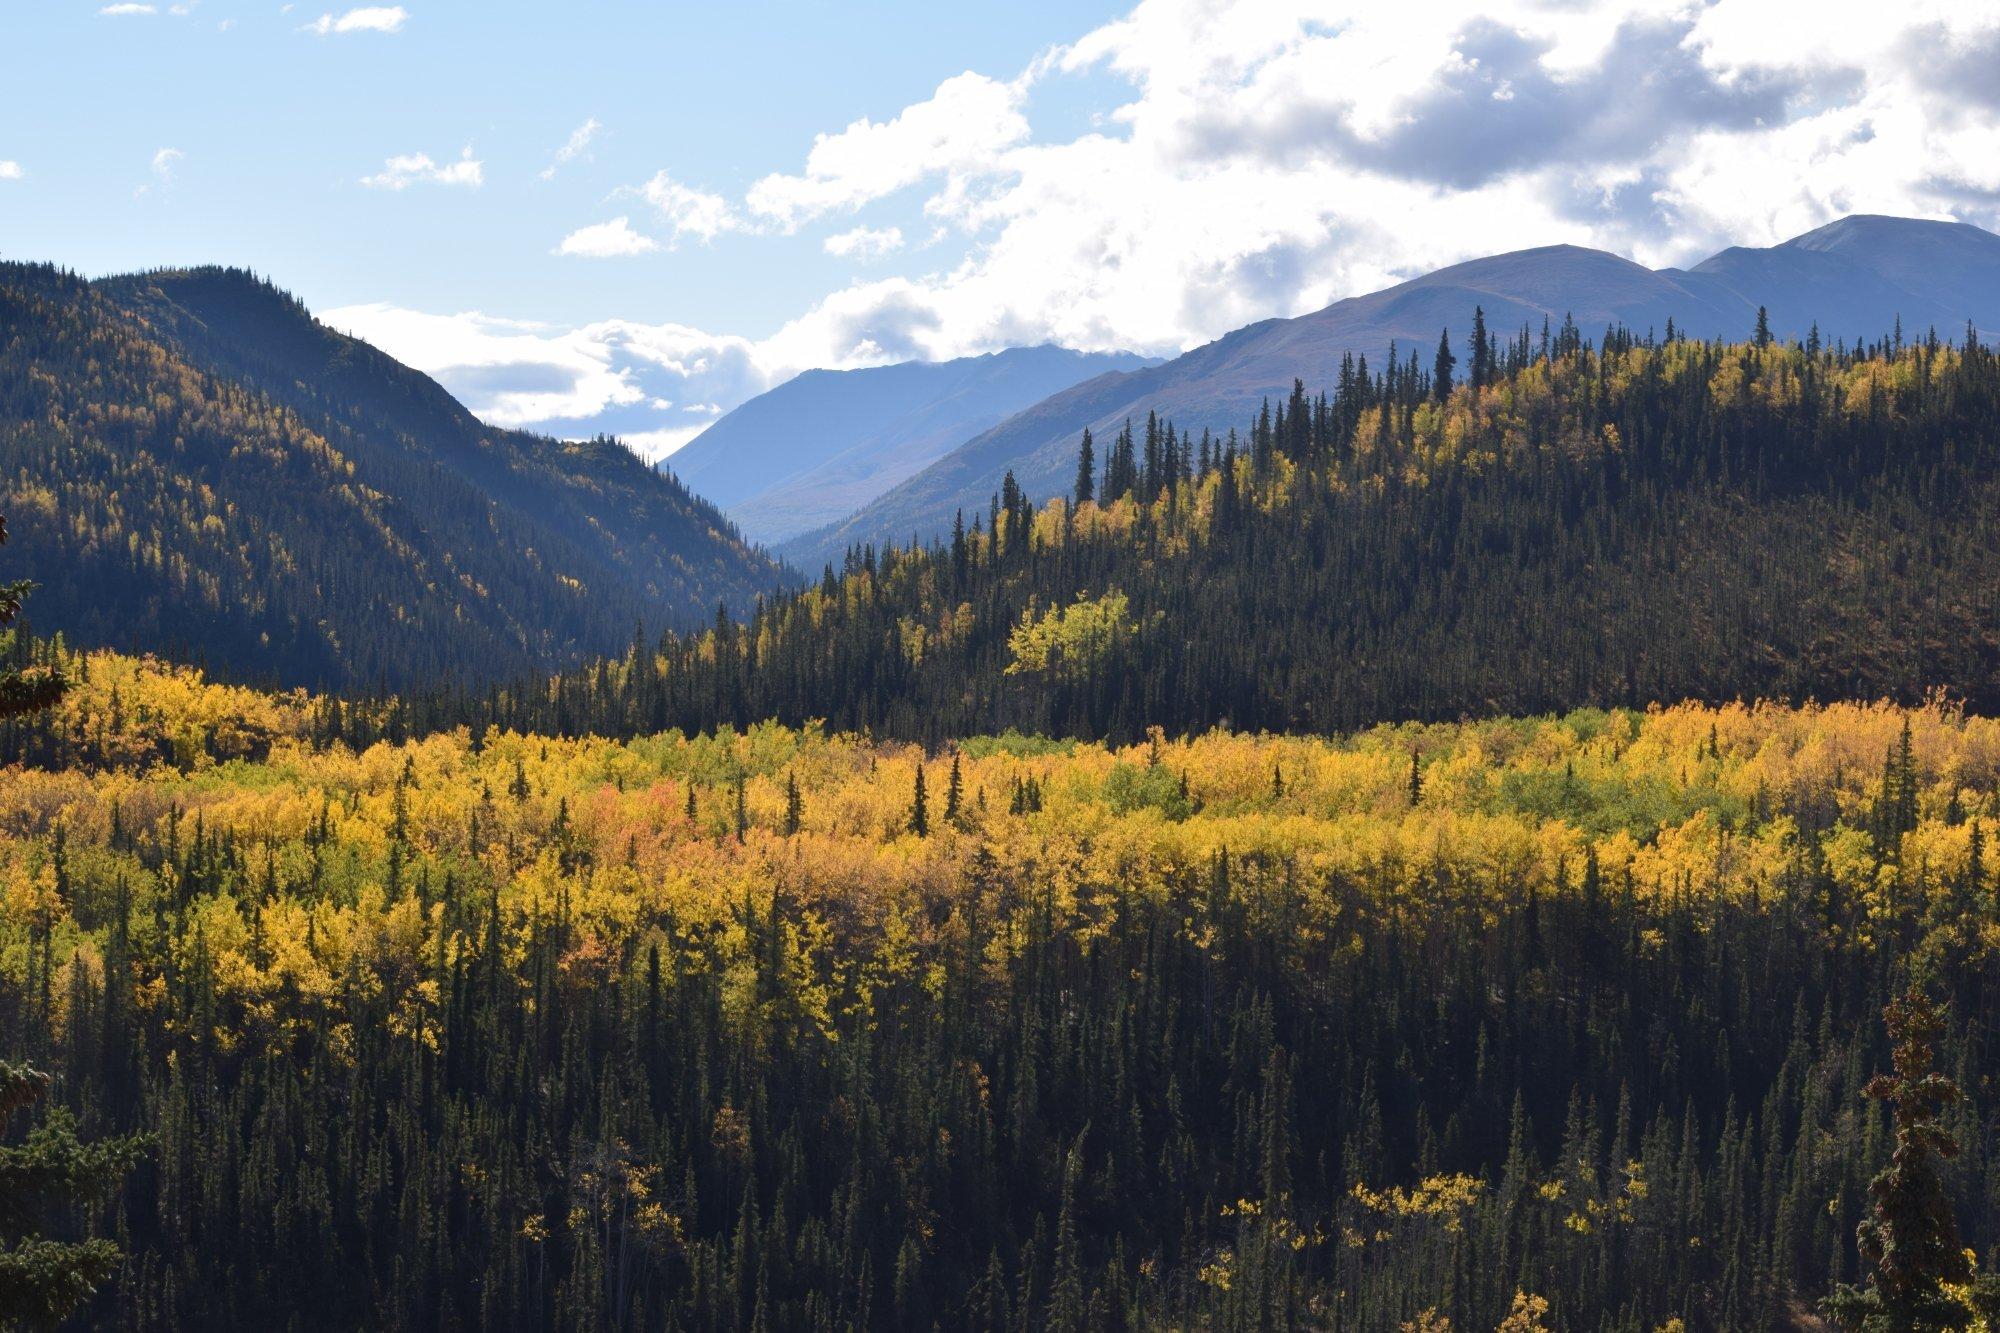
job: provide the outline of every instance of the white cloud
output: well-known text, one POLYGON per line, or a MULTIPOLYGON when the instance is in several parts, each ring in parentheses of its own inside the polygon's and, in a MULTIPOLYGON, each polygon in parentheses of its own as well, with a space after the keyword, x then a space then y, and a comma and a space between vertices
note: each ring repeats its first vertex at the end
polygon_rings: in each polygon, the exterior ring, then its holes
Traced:
POLYGON ((400 31, 409 17, 407 11, 400 6, 370 6, 350 9, 338 15, 325 13, 301 29, 321 37, 361 32, 394 33, 400 31))
POLYGON ((826 237, 822 248, 830 255, 866 262, 884 257, 903 248, 904 237, 900 227, 872 228, 864 226, 826 237))
POLYGON ((185 158, 185 154, 177 148, 163 147, 155 151, 150 161, 151 181, 140 185, 134 191, 135 197, 145 196, 156 187, 164 191, 172 182, 177 165, 185 158))
POLYGON ((0 180, 19 180, 24 178, 25 172, 18 162, 12 160, 0 159, 0 180))
POLYGON ((551 161, 539 174, 539 179, 551 180, 561 166, 586 154, 592 141, 602 128, 599 122, 592 116, 572 132, 564 144, 557 149, 551 161))
POLYGON ((634 192, 654 207, 672 229, 676 239, 684 235, 706 242, 723 232, 741 230, 743 224, 726 199, 716 193, 692 187, 674 180, 666 171, 660 171, 634 192))
POLYGON ((899 191, 941 171, 975 171, 995 165, 1002 151, 1026 139, 1030 129, 1021 109, 1026 83, 1003 83, 969 70, 944 81, 929 100, 910 106, 887 123, 858 119, 837 133, 817 135, 801 175, 770 174, 753 184, 745 200, 752 212, 790 230, 802 221, 838 210, 855 208, 899 191))
MULTIPOLYGON (((1654 265, 1687 263, 1730 243, 1771 244, 1852 211, 1947 217, 2000 226, 2000 10, 1950 0, 1911 0, 1887 10, 1867 0, 1453 0, 1433 5, 1361 6, 1345 0, 1142 0, 1128 14, 1018 69, 959 73, 898 114, 818 135, 797 160, 730 197, 661 173, 634 191, 657 211, 659 243, 756 232, 772 245, 810 221, 876 206, 909 209, 959 243, 955 262, 926 273, 894 251, 899 270, 831 292, 758 340, 618 321, 538 335, 521 364, 539 367, 581 354, 600 372, 577 380, 547 417, 534 391, 503 391, 501 368, 479 392, 514 421, 606 422, 662 442, 698 426, 688 402, 729 405, 801 368, 964 355, 1032 341, 1173 353, 1263 317, 1293 315, 1474 255, 1563 241, 1608 248, 1654 265)), ((862 218, 821 244, 848 259, 888 253, 901 228, 862 218)), ((458 363, 411 338, 407 359, 446 369, 458 363)))
POLYGON ((755 342, 672 324, 650 325, 614 320, 565 331, 473 312, 433 316, 383 303, 328 310, 324 321, 372 343, 405 362, 434 376, 480 417, 497 425, 529 427, 574 436, 608 429, 654 458, 663 455, 704 429, 725 404, 733 405, 770 387, 787 372, 771 369, 755 342))
POLYGON ((106 5, 97 10, 100 16, 149 16, 158 13, 155 5, 148 3, 123 2, 106 5))
POLYGON ((483 182, 483 164, 473 156, 473 148, 469 144, 463 148, 460 159, 440 164, 424 153, 393 156, 386 160, 383 171, 361 178, 359 183, 366 187, 399 191, 413 184, 423 183, 478 188, 483 182))
POLYGON ((610 258, 635 256, 657 250, 659 246, 655 240, 632 229, 628 217, 622 215, 606 222, 583 227, 565 236, 557 248, 559 255, 592 258, 610 258))

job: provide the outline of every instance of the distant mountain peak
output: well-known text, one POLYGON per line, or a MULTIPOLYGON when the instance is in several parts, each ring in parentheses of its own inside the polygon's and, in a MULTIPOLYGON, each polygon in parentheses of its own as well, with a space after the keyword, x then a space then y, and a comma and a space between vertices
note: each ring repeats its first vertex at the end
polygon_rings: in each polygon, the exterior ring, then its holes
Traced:
POLYGON ((693 490, 724 507, 750 538, 776 542, 841 518, 916 473, 962 442, 1048 395, 1107 372, 1140 368, 1153 362, 1131 353, 1090 353, 1045 343, 936 362, 911 361, 851 370, 814 369, 803 373, 727 413, 663 464, 693 490))
POLYGON ((1970 320, 1989 335, 2000 330, 2000 237, 1969 224, 1855 214, 1773 247, 1731 247, 1688 269, 1652 270, 1624 256, 1572 243, 1556 243, 1467 260, 1300 316, 1249 324, 1162 365, 1065 389, 966 442, 844 521, 778 545, 780 554, 809 569, 853 543, 935 535, 947 529, 956 510, 981 508, 1009 470, 1037 501, 1065 490, 1074 471, 1077 439, 1087 425, 1100 431, 1156 410, 1186 430, 1240 428, 1266 399, 1282 398, 1296 377, 1315 389, 1327 386, 1345 355, 1364 356, 1377 367, 1392 344, 1405 356, 1414 349, 1425 363, 1443 328, 1463 358, 1475 307, 1483 307, 1488 329, 1502 338, 1570 317, 1593 338, 1612 325, 1663 335, 1669 322, 1692 337, 1748 337, 1762 306, 1778 335, 1803 337, 1815 323, 1827 337, 1879 337, 1895 324, 1956 334, 1970 320))

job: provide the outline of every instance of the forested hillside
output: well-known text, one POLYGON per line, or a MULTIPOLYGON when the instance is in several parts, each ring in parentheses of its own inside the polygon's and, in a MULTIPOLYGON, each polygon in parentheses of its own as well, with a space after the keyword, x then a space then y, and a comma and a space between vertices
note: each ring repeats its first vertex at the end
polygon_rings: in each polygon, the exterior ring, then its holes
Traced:
POLYGON ((571 444, 483 427, 428 379, 317 323, 295 301, 241 272, 163 272, 90 284, 48 268, 0 266, 0 510, 17 516, 14 569, 43 585, 33 607, 38 624, 80 641, 198 656, 240 678, 354 687, 481 678, 550 667, 629 644, 635 627, 702 623, 721 601, 741 611, 782 576, 711 508, 610 440, 571 444))
POLYGON ((1149 726, 1324 731, 1400 719, 1438 719, 1686 699, 1920 698, 1940 687, 1984 710, 2000 708, 2000 360, 1977 342, 1824 343, 1644 341, 1618 331, 1600 348, 1565 327, 1542 339, 1477 340, 1440 380, 1434 353, 1379 368, 1348 362, 1324 394, 1296 390, 1223 439, 1150 420, 1088 443, 1073 499, 1035 509, 1011 484, 945 544, 853 552, 813 588, 768 602, 747 624, 664 641, 619 663, 474 699, 433 697, 392 719, 420 730, 465 721, 568 733, 627 734, 809 720, 929 741, 1004 729, 1131 740, 1149 726))
POLYGON ((87 1135, 147 1129, 156 1140, 109 1213, 127 1265, 86 1321, 102 1328, 1011 1329, 1800 1329, 1833 1285, 1869 1274, 1852 1241, 1894 1142, 1887 1109, 1861 1093, 1890 1056, 1877 1014, 1914 976, 1949 1000, 1936 1066, 1966 1091, 1937 1125, 1963 1148, 1938 1185, 1964 1239, 1989 1265, 2000 1235, 1991 1015, 2000 978, 2000 725, 1943 706, 1682 707, 1370 730, 1318 739, 1216 733, 1116 747, 1001 735, 935 751, 777 727, 618 742, 465 732, 359 750, 319 741, 324 704, 208 684, 192 672, 103 655, 54 661, 75 687, 57 713, 5 725, 6 746, 50 765, 0 771, 0 1021, 9 1048, 51 1070, 87 1135))
POLYGON ((1261 401, 1279 401, 1297 377, 1316 387, 1345 356, 1365 356, 1379 367, 1395 347, 1428 357, 1444 327, 1464 352, 1476 317, 1507 339, 1523 328, 1533 334, 1569 320, 1595 336, 1610 327, 1663 338, 1670 327, 1697 339, 1742 338, 1764 308, 1774 334, 1803 343, 1814 329, 1853 340, 1895 328, 1957 330, 1972 321, 1990 342, 2000 330, 2000 236, 1971 224, 1854 214, 1773 247, 1732 247, 1688 270, 1652 270, 1619 255, 1573 245, 1553 245, 1472 259, 1296 317, 1250 324, 1156 367, 1082 383, 1016 414, 838 523, 779 545, 780 555, 810 569, 852 544, 928 539, 948 533, 955 508, 976 509, 1010 471, 1036 504, 1067 490, 1076 439, 1085 427, 1106 435, 1151 413, 1177 420, 1183 430, 1223 432, 1255 415, 1261 401))

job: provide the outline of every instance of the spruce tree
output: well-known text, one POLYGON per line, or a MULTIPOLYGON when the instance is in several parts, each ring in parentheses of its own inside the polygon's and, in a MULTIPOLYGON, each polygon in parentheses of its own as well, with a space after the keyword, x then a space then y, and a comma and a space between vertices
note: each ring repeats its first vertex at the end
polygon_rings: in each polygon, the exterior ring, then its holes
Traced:
POLYGON ((1893 1044, 1892 1073, 1875 1075, 1863 1093, 1892 1107, 1897 1141, 1888 1166, 1871 1180, 1872 1214, 1856 1229, 1860 1253, 1874 1268, 1866 1288, 1841 1287, 1823 1303, 1827 1314, 1842 1326, 1868 1333, 1925 1333, 1969 1328, 1978 1314, 1972 1304, 1986 1305, 1997 1297, 1989 1278, 1973 1293, 1960 1293, 1973 1282, 1972 1264, 1960 1240, 1952 1203, 1941 1175, 1940 1164, 1957 1156, 1960 1145, 1938 1119, 1940 1110, 1961 1096, 1957 1083, 1933 1067, 1935 1044, 1946 1028, 1940 1011, 1920 984, 1912 984, 1903 996, 1890 1001, 1883 1014, 1893 1044))
POLYGON ((1457 361, 1450 348, 1448 329, 1442 332, 1435 358, 1432 382, 1433 395, 1439 402, 1448 401, 1453 387, 1453 369, 1457 361))
POLYGON ((920 838, 927 836, 929 829, 925 785, 924 767, 921 758, 916 765, 912 803, 908 823, 908 830, 920 838))
MULTIPOLYGON (((45 710, 59 701, 69 686, 57 670, 50 668, 24 670, 10 669, 0 670, 0 719, 16 717, 45 710)), ((31 581, 19 580, 0 585, 0 630, 11 625, 19 615, 25 598, 34 586, 31 581)), ((5 517, 0 517, 0 545, 6 542, 5 517)))
MULTIPOLYGON (((85 1206, 109 1192, 135 1165, 146 1143, 141 1135, 83 1143, 76 1135, 74 1119, 66 1108, 56 1108, 19 1144, 0 1148, 0 1277, 0 1325, 54 1325, 74 1313, 114 1273, 124 1256, 115 1244, 104 1237, 60 1242, 39 1234, 48 1212, 85 1206)), ((24 1064, 0 1060, 0 1125, 41 1099, 48 1092, 49 1076, 24 1064)))
POLYGON ((1482 307, 1476 307, 1473 328, 1470 371, 1470 385, 1475 392, 1484 388, 1488 382, 1489 358, 1489 343, 1482 307))
POLYGON ((1073 493, 1074 503, 1079 506, 1094 499, 1095 490, 1094 473, 1094 446, 1091 431, 1087 427, 1083 432, 1073 493))

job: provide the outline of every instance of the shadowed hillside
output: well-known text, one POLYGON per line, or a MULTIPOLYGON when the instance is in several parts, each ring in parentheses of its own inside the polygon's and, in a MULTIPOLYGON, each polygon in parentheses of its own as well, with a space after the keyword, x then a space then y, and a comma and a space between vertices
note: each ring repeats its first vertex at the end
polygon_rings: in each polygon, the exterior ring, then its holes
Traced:
POLYGON ((781 578, 769 561, 747 549, 721 514, 611 440, 568 443, 483 426, 426 377, 314 321, 299 303, 243 273, 206 268, 85 282, 50 269, 7 265, 0 277, 0 508, 15 518, 14 567, 43 586, 33 605, 38 625, 89 642, 200 655, 243 677, 340 686, 471 677, 556 665, 628 642, 636 624, 685 625, 709 619, 718 600, 742 609, 781 578))

